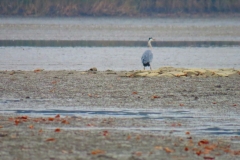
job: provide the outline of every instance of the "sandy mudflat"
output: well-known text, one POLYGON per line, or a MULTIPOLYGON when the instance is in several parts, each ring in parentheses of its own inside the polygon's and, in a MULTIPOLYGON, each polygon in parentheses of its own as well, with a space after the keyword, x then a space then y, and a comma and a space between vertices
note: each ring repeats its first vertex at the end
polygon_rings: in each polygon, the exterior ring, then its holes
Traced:
MULTIPOLYGON (((55 115, 41 118, 36 116, 5 113, 1 114, 0 133, 0 145, 1 149, 0 154, 2 159, 110 159, 127 159, 131 160, 146 159, 240 159, 240 149, 239 144, 240 138, 238 135, 232 136, 226 136, 192 135, 183 129, 187 126, 187 122, 174 120, 157 122, 153 119, 147 119, 104 117, 83 117, 73 116, 55 118, 55 115), (158 127, 161 126, 172 128, 165 133, 140 130, 128 130, 127 128, 137 127, 135 128, 158 127), (174 129, 183 128, 182 136, 173 135, 174 129), (59 127, 61 130, 54 130, 59 127)), ((122 72, 107 71, 103 72, 56 71, 41 71, 37 72, 29 71, 0 71, 0 110, 30 108, 34 109, 69 108, 87 109, 96 108, 101 109, 105 108, 118 109, 124 108, 149 110, 154 109, 194 109, 214 113, 214 115, 223 115, 229 113, 238 113, 240 105, 240 76, 226 77, 174 77, 170 78, 166 77, 136 77, 132 78, 120 76, 122 72)))

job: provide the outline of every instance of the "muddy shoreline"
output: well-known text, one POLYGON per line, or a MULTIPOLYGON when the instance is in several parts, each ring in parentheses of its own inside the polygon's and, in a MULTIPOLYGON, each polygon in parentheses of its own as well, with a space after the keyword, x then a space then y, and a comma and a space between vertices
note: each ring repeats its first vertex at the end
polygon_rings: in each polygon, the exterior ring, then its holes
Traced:
MULTIPOLYGON (((100 72, 58 71, 41 71, 37 72, 31 71, 0 71, 0 110, 12 109, 37 108, 47 109, 64 107, 65 109, 73 107, 89 109, 94 108, 112 108, 119 109, 123 108, 140 109, 195 109, 211 111, 216 115, 232 112, 238 113, 240 105, 240 86, 239 84, 240 76, 222 77, 122 77, 123 72, 106 71, 100 72)), ((210 136, 206 135, 196 136, 192 135, 186 130, 181 137, 172 135, 174 128, 164 135, 147 131, 116 130, 120 127, 148 127, 160 125, 155 120, 147 119, 101 117, 95 118, 52 116, 42 118, 29 115, 9 114, 1 114, 0 134, 1 148, 0 155, 6 159, 133 159, 238 159, 240 154, 239 141, 239 136, 210 136), (76 129, 79 127, 84 127, 87 129, 76 129), (105 126, 112 129, 104 129, 105 126), (98 127, 101 129, 93 129, 98 127)), ((185 123, 177 121, 162 121, 162 125, 178 128, 185 127, 185 123)))

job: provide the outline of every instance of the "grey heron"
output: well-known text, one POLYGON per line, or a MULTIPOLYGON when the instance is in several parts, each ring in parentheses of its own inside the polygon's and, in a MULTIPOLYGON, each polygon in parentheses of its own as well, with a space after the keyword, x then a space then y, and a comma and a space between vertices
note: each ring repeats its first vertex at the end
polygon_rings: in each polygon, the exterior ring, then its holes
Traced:
POLYGON ((154 40, 151 36, 148 41, 148 45, 149 49, 144 52, 141 58, 142 63, 144 67, 144 71, 146 66, 147 68, 149 65, 151 71, 152 69, 150 63, 152 62, 153 56, 151 49, 152 47, 151 42, 155 40, 155 38, 154 40))

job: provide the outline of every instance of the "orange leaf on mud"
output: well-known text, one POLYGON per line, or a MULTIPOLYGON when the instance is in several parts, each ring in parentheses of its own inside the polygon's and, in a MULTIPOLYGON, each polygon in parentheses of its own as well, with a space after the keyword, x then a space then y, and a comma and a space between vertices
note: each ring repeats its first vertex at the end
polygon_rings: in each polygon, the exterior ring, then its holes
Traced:
POLYGON ((160 98, 160 96, 154 95, 150 98, 153 99, 160 98))
POLYGON ((185 105, 181 103, 178 105, 183 106, 185 105))
POLYGON ((103 132, 103 136, 108 136, 109 134, 110 133, 106 130, 104 131, 103 132))
POLYGON ((213 150, 218 146, 215 144, 211 144, 213 145, 208 145, 204 147, 204 149, 209 150, 213 150))
POLYGON ((22 119, 28 119, 28 116, 21 116, 23 117, 19 117, 22 119))
POLYGON ((3 128, 3 126, 0 126, 0 128, 3 128))
POLYGON ((207 154, 208 154, 213 150, 205 149, 201 152, 206 155, 207 154))
POLYGON ((18 119, 15 120, 15 125, 18 125, 21 121, 18 119))
POLYGON ((60 118, 60 115, 58 114, 54 117, 56 118, 60 118))
POLYGON ((240 155, 240 150, 236 151, 233 151, 233 154, 236 155, 240 155))
POLYGON ((164 149, 160 146, 155 146, 154 148, 157 150, 161 150, 164 149))
POLYGON ((196 154, 199 156, 203 153, 201 152, 203 151, 199 150, 195 152, 197 153, 196 154))
POLYGON ((67 120, 64 120, 60 123, 66 124, 70 124, 67 120))
POLYGON ((199 141, 198 144, 199 146, 209 144, 209 141, 205 139, 203 139, 199 141))
POLYGON ((127 137, 127 140, 130 140, 131 138, 131 136, 129 134, 127 137))
POLYGON ((36 69, 35 68, 34 73, 37 73, 43 71, 45 69, 36 69))
POLYGON ((90 154, 94 155, 101 154, 105 154, 105 152, 106 151, 97 149, 90 152, 92 153, 90 154))
POLYGON ((50 121, 54 121, 54 118, 50 117, 47 119, 50 121))
POLYGON ((134 153, 136 154, 134 155, 138 156, 142 156, 142 152, 138 152, 140 151, 134 153))
POLYGON ((184 134, 189 135, 190 135, 190 132, 188 131, 184 134))
POLYGON ((47 139, 45 140, 47 141, 55 141, 55 138, 49 138, 47 139))
POLYGON ((185 151, 188 151, 189 150, 188 147, 185 147, 185 151))
POLYGON ((175 151, 167 147, 165 147, 164 150, 168 153, 173 153, 175 151))
POLYGON ((32 125, 30 125, 29 128, 32 129, 35 127, 32 125))
POLYGON ((132 92, 132 94, 138 94, 138 92, 132 92))
POLYGON ((238 106, 236 105, 238 104, 233 104, 234 107, 238 106))
POLYGON ((56 132, 60 132, 62 130, 60 128, 56 128, 55 131, 56 132))
POLYGON ((41 129, 40 128, 39 133, 42 133, 44 131, 41 129))

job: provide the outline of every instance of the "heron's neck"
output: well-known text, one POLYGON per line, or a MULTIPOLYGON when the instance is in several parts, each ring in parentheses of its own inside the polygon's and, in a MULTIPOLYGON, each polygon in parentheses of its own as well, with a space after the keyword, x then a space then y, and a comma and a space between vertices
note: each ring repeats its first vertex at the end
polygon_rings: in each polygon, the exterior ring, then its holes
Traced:
POLYGON ((152 48, 151 41, 148 41, 148 47, 151 48, 152 48))

